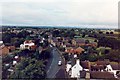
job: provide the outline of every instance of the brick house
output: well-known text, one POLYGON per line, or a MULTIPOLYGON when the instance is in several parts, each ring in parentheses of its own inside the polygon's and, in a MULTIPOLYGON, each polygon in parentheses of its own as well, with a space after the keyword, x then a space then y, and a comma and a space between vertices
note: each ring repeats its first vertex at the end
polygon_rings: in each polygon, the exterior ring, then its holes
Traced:
POLYGON ((9 54, 10 51, 8 47, 6 46, 2 46, 4 47, 0 47, 0 56, 3 56, 9 54))

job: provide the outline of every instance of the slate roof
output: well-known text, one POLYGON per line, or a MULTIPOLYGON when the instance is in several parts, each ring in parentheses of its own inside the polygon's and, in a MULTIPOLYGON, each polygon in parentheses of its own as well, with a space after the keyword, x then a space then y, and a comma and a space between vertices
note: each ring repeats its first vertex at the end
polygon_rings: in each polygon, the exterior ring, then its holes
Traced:
POLYGON ((110 63, 111 67, 112 65, 113 70, 120 70, 120 63, 118 64, 110 63))
POLYGON ((109 72, 105 72, 95 71, 91 71, 90 73, 90 77, 94 79, 107 79, 105 78, 110 79, 112 79, 110 78, 114 79, 114 74, 109 72))

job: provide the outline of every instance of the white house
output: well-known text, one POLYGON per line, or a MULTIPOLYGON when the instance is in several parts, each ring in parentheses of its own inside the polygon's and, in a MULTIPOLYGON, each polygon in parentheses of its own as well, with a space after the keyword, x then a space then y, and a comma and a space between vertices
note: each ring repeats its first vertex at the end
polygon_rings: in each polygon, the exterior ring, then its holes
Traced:
POLYGON ((17 61, 13 61, 13 65, 16 65, 17 63, 17 61))
POLYGON ((69 72, 71 67, 72 67, 71 64, 67 64, 66 67, 66 71, 69 72))
POLYGON ((107 65, 105 70, 109 72, 112 72, 113 73, 115 78, 117 78, 116 71, 117 73, 117 70, 113 70, 111 65, 109 64, 107 65))
POLYGON ((25 41, 24 42, 24 43, 20 45, 20 49, 30 49, 30 47, 35 45, 34 41, 33 43, 32 40, 27 40, 25 41))
POLYGON ((77 58, 77 54, 74 54, 74 58, 77 58))
POLYGON ((109 65, 111 64, 107 65, 105 70, 109 72, 113 70, 111 65, 109 65))
POLYGON ((72 68, 71 74, 71 78, 79 78, 80 76, 80 71, 84 70, 82 69, 84 68, 80 65, 79 60, 78 58, 76 61, 76 63, 72 68))
POLYGON ((16 59, 17 59, 20 57, 18 56, 13 57, 16 59))

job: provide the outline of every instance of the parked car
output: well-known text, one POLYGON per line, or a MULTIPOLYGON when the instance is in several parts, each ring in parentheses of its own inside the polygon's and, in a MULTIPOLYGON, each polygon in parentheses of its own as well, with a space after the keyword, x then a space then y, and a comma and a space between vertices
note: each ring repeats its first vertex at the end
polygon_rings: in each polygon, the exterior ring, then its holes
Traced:
POLYGON ((62 65, 62 61, 59 61, 58 64, 58 66, 61 66, 62 65))

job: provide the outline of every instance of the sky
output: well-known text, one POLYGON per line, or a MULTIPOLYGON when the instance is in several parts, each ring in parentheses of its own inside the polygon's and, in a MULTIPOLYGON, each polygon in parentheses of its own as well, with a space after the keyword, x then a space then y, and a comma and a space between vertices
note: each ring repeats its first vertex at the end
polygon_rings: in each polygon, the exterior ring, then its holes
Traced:
POLYGON ((46 1, 42 0, 0 0, 0 20, 1 20, 0 24, 3 25, 22 25, 41 26, 74 26, 97 27, 97 26, 105 28, 106 27, 117 28, 118 24, 118 1, 120 0, 44 0, 46 1))

